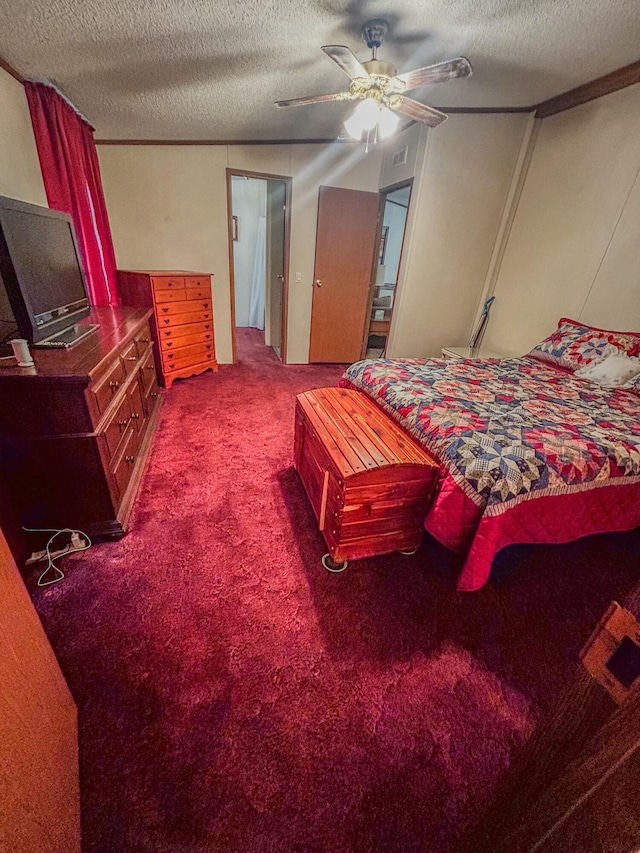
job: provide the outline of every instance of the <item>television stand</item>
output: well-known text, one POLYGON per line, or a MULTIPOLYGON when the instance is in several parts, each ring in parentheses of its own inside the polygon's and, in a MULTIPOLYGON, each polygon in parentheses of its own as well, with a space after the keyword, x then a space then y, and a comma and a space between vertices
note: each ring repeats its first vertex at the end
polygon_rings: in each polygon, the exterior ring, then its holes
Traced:
POLYGON ((88 324, 84 325, 76 324, 67 329, 39 342, 33 344, 32 347, 45 348, 68 348, 73 346, 98 328, 98 324, 88 324))
POLYGON ((97 323, 98 328, 73 347, 32 350, 34 367, 5 366, 0 373, 0 527, 14 519, 15 550, 27 549, 16 524, 32 528, 72 528, 86 533, 90 538, 121 538, 126 531, 158 421, 160 403, 149 322, 151 309, 94 307, 84 328, 97 323))

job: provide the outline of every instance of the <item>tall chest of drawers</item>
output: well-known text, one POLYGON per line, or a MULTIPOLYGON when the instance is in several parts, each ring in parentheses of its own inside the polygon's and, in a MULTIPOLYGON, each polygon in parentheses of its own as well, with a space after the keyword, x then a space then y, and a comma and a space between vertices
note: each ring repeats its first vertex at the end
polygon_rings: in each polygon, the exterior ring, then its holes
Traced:
POLYGON ((153 308, 152 334, 157 346, 154 351, 159 379, 164 387, 170 388, 175 379, 189 377, 217 367, 215 348, 210 274, 176 270, 120 270, 117 275, 123 304, 153 308))
POLYGON ((33 349, 34 367, 5 367, 0 373, 0 473, 19 522, 28 527, 74 527, 94 536, 118 538, 125 534, 136 496, 146 464, 162 401, 157 384, 148 309, 122 308, 94 308, 86 322, 98 325, 98 329, 67 350, 33 349))

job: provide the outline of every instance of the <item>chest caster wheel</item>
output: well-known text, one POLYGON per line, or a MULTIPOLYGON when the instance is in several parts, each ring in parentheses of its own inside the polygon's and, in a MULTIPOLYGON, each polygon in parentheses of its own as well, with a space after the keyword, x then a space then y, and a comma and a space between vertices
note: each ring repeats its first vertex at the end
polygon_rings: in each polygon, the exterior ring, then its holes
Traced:
POLYGON ((348 565, 348 561, 336 562, 331 558, 329 553, 326 553, 322 558, 321 562, 324 568, 328 571, 334 573, 338 573, 342 572, 346 569, 348 565))

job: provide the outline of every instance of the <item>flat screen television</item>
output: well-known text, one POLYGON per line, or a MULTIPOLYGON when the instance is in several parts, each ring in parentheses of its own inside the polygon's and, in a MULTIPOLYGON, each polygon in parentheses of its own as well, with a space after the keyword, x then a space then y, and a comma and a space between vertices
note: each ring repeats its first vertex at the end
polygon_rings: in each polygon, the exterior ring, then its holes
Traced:
MULTIPOLYGON (((84 325, 77 331, 76 324, 90 313, 82 261, 70 216, 61 212, 0 196, 0 277, 13 313, 19 335, 33 344, 60 346, 67 346, 96 327, 84 325)), ((6 304, 6 300, 0 298, 0 307, 6 304)))

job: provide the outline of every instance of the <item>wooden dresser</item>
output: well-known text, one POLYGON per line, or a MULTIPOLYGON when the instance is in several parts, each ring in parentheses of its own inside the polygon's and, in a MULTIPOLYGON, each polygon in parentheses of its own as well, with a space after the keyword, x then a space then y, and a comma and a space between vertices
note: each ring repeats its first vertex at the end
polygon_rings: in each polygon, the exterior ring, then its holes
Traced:
POLYGON ((99 328, 70 349, 33 349, 34 368, 0 368, 0 471, 21 523, 29 527, 74 527, 91 535, 118 538, 124 535, 146 463, 161 404, 153 356, 153 345, 149 323, 151 310, 131 308, 94 308, 84 323, 99 323, 99 328))
POLYGON ((120 270, 117 275, 124 304, 153 308, 152 335, 158 346, 155 352, 158 375, 163 386, 169 388, 175 379, 193 376, 209 369, 217 370, 215 351, 210 274, 184 271, 155 270, 140 270, 132 271, 120 270))

